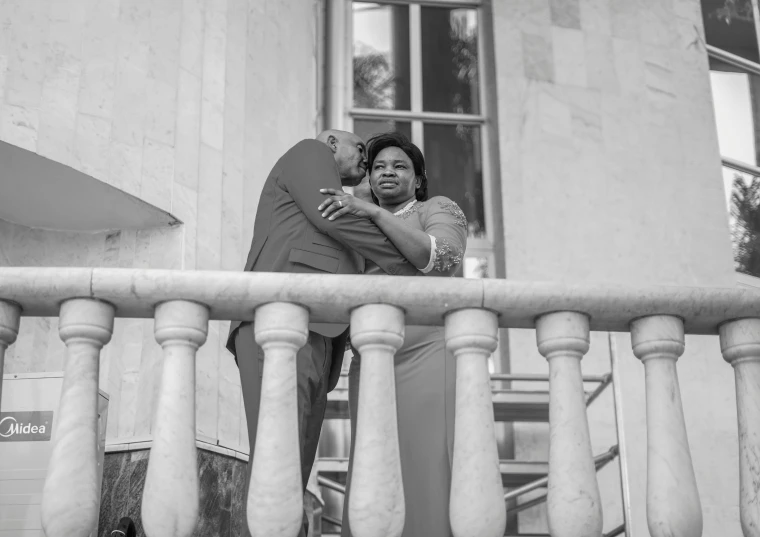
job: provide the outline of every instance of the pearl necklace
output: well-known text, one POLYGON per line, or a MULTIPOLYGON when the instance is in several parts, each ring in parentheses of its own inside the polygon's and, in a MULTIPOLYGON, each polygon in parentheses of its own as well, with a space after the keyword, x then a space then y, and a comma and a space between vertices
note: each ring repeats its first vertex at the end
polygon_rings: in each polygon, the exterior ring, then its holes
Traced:
POLYGON ((395 217, 396 216, 400 216, 411 211, 412 207, 417 203, 416 199, 411 200, 406 206, 399 210, 393 213, 395 217))

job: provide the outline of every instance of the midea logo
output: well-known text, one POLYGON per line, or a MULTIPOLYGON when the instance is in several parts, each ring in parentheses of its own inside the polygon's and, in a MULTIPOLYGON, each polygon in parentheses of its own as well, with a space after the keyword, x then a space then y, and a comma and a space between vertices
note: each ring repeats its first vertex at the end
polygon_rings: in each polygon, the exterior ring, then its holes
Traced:
POLYGON ((46 430, 45 425, 33 425, 29 423, 24 424, 17 421, 15 417, 11 416, 8 416, 0 420, 0 437, 4 438, 8 438, 14 435, 21 434, 45 434, 46 430))

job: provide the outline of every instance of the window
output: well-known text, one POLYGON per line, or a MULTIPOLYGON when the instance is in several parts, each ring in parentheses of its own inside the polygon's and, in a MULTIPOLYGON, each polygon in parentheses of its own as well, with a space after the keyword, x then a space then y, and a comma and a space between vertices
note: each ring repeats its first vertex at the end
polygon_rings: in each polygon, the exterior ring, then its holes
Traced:
POLYGON ((422 149, 425 156, 430 196, 445 195, 458 203, 467 216, 469 228, 468 248, 461 273, 466 277, 495 277, 493 247, 494 242, 493 209, 490 203, 489 166, 484 154, 489 143, 483 97, 481 19, 480 0, 426 0, 421 2, 394 0, 379 2, 338 0, 328 3, 326 114, 326 126, 351 130, 366 140, 374 134, 390 131, 402 132, 422 149))
POLYGON ((711 82, 718 135, 723 162, 723 176, 733 240, 735 265, 738 272, 760 277, 760 166, 760 75, 760 54, 758 44, 758 0, 701 0, 703 18, 711 70, 711 82))

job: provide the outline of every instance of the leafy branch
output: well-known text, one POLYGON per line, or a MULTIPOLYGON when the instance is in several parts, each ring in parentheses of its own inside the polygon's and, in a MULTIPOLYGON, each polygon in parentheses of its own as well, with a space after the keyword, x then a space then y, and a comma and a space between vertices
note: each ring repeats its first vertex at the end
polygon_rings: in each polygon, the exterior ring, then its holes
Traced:
POLYGON ((354 57, 353 81, 354 85, 354 102, 356 107, 365 108, 392 108, 395 86, 395 78, 385 55, 373 50, 361 55, 354 57))
POLYGON ((734 179, 731 197, 731 215, 735 221, 732 231, 735 265, 737 271, 755 276, 760 276, 760 178, 754 176, 751 181, 747 182, 737 174, 734 179))

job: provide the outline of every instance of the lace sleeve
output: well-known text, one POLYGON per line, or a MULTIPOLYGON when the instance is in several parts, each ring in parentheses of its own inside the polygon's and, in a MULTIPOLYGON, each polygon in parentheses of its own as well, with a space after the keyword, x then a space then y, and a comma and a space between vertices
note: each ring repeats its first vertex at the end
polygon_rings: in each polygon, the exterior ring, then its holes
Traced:
POLYGON ((431 237, 431 260, 425 273, 436 276, 453 276, 461 265, 466 248, 467 228, 467 221, 465 215, 456 203, 444 197, 437 197, 429 201, 429 209, 424 222, 425 230, 431 237))

